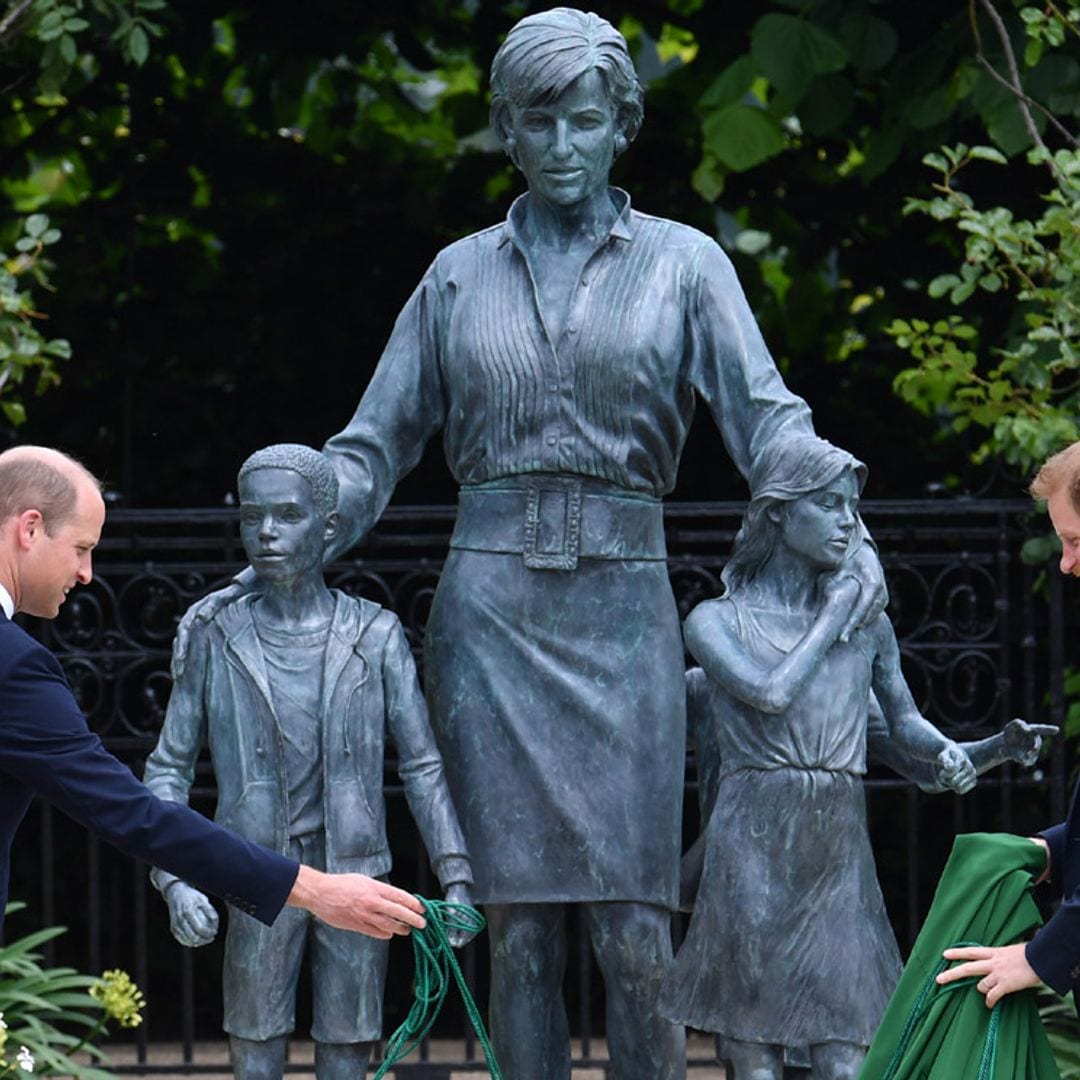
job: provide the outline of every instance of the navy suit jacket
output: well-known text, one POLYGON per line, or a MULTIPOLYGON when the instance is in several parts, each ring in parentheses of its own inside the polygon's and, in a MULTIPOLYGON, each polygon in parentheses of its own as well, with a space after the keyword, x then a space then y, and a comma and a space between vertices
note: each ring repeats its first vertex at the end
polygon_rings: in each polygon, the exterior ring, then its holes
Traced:
POLYGON ((0 930, 8 894, 11 843, 33 796, 37 794, 120 850, 167 870, 205 892, 215 895, 267 924, 273 921, 289 895, 298 871, 298 863, 237 837, 186 806, 157 799, 122 762, 107 752, 82 715, 54 655, 0 612, 0 930))
MULTIPOLYGON (((1071 989, 1080 991, 1080 783, 1074 791, 1068 816, 1065 821, 1046 830, 1040 834, 1049 843, 1051 875, 1049 885, 1062 900, 1060 907, 1027 945, 1026 954, 1029 963, 1041 980, 1060 994, 1065 994, 1071 989)), ((1075 997, 1080 1012, 1080 992, 1075 997)))

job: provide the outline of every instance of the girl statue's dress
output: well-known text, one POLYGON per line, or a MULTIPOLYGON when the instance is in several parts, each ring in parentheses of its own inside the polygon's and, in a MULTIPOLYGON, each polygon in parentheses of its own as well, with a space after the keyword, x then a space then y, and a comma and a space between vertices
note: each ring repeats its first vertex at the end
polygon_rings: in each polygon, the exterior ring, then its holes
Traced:
MULTIPOLYGON (((862 775, 865 770, 867 713, 874 653, 862 630, 847 643, 835 643, 790 707, 779 715, 766 714, 726 692, 714 679, 706 683, 722 767, 715 804, 705 829, 704 866, 689 932, 662 987, 660 1012, 691 1027, 746 1041, 793 1047, 834 1041, 869 1044, 901 971, 901 961, 879 887, 867 830, 862 775)), ((713 601, 746 650, 764 669, 776 666, 801 635, 737 597, 713 601)))

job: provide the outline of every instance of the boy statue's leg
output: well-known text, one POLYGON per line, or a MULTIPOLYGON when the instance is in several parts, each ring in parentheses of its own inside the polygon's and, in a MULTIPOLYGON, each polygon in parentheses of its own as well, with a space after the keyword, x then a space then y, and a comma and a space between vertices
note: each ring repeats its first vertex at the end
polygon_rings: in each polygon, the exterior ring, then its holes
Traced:
POLYGON ((280 1036, 264 1040, 250 1040, 231 1035, 229 1041, 231 1062, 235 1080, 282 1080, 286 1058, 287 1036, 280 1036))
POLYGON ((569 1030, 561 988, 567 955, 563 905, 557 904, 500 904, 484 906, 490 938, 491 964, 490 1021, 493 1048, 504 1074, 514 1080, 570 1080, 569 1030))

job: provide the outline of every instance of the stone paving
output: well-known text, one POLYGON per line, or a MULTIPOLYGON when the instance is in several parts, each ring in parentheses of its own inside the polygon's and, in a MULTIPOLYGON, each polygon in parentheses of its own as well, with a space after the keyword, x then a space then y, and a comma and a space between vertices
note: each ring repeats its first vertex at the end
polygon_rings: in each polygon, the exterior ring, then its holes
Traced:
MULTIPOLYGON (((136 1063, 135 1046, 130 1044, 104 1047, 115 1067, 125 1067, 124 1076, 144 1075, 155 1080, 231 1080, 232 1074, 228 1064, 227 1044, 223 1041, 194 1044, 193 1061, 199 1068, 199 1073, 167 1072, 128 1072, 127 1068, 136 1063)), ((178 1044, 151 1044, 147 1062, 155 1066, 179 1061, 183 1055, 178 1044)), ((436 1040, 431 1043, 430 1061, 456 1061, 460 1054, 460 1042, 443 1043, 436 1040)), ((292 1065, 310 1066, 313 1059, 312 1043, 295 1040, 290 1046, 289 1060, 292 1065)), ((691 1034, 688 1041, 688 1055, 693 1061, 709 1058, 713 1039, 691 1034)), ((688 1080, 725 1080, 725 1070, 719 1066, 690 1068, 688 1080)), ((605 1080, 604 1070, 597 1068, 579 1068, 572 1071, 572 1080, 605 1080)), ((489 1073, 472 1071, 450 1072, 450 1080, 482 1080, 489 1073)), ((594 1059, 606 1059, 606 1048, 602 1041, 594 1040, 592 1046, 594 1059)), ((286 1074, 295 1076, 314 1075, 301 1068, 286 1074)), ((392 1070, 387 1077, 396 1076, 392 1070)))

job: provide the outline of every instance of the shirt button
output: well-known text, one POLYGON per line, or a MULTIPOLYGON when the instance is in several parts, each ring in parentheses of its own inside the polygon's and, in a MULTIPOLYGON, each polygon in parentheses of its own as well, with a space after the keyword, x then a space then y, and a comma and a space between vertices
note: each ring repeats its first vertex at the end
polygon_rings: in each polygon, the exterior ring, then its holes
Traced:
POLYGON ((553 435, 548 435, 546 441, 547 445, 551 446, 555 445, 557 441, 557 437, 553 435))
POLYGON ((576 325, 569 325, 567 328, 567 332, 570 334, 575 334, 578 329, 576 325))
POLYGON ((549 393, 553 394, 558 392, 558 385, 555 383, 550 383, 547 388, 549 393))

